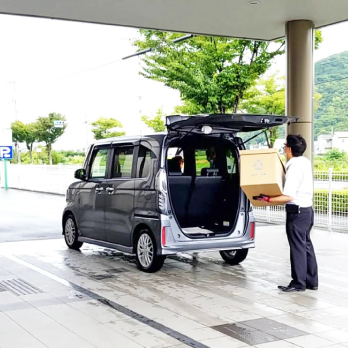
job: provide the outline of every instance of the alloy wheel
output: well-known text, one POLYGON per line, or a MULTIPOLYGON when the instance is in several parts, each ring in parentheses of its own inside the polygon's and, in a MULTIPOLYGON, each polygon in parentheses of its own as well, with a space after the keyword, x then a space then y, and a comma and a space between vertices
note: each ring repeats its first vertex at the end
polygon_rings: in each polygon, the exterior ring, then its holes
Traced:
POLYGON ((76 234, 76 230, 74 221, 70 218, 69 217, 66 221, 65 226, 65 237, 67 242, 70 246, 74 244, 76 234))
POLYGON ((139 261, 141 265, 145 268, 147 268, 152 264, 154 255, 154 248, 153 243, 150 236, 145 233, 140 236, 140 237, 138 241, 137 250, 139 261))

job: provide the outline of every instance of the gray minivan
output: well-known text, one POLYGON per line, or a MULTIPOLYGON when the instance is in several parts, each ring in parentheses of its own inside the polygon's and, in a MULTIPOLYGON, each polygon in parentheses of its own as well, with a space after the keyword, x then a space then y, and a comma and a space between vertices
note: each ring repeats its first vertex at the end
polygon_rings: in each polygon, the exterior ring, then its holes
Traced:
POLYGON ((167 116, 166 123, 168 132, 144 136, 126 136, 96 141, 88 151, 83 168, 75 171, 75 178, 79 180, 68 187, 66 198, 67 204, 64 210, 62 222, 64 235, 67 246, 72 249, 79 249, 84 242, 115 249, 130 254, 135 254, 138 268, 146 272, 156 272, 162 267, 166 256, 184 252, 219 251, 226 263, 233 265, 240 263, 247 257, 248 249, 254 247, 255 233, 255 222, 251 205, 241 189, 239 182, 239 150, 245 149, 244 143, 237 133, 262 130, 290 122, 290 118, 282 116, 233 114, 227 115, 167 116))

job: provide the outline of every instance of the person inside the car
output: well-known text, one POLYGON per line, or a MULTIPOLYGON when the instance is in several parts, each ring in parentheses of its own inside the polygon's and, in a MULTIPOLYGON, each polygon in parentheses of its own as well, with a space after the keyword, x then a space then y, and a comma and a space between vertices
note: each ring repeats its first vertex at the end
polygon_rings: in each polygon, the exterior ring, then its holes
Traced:
POLYGON ((207 160, 210 164, 210 168, 215 168, 216 166, 216 152, 214 147, 210 147, 206 150, 206 154, 207 160))
POLYGON ((168 169, 170 174, 182 174, 183 162, 184 164, 183 159, 181 156, 176 156, 171 159, 168 160, 168 169))

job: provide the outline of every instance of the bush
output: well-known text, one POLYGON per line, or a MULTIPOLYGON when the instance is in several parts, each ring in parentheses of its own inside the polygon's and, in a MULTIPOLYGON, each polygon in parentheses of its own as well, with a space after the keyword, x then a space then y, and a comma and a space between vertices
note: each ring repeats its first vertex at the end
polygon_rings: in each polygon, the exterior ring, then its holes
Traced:
MULTIPOLYGON (((348 190, 332 190, 332 213, 348 213, 348 190)), ((329 193, 327 189, 316 189, 314 192, 314 207, 317 212, 326 213, 328 212, 329 193)))

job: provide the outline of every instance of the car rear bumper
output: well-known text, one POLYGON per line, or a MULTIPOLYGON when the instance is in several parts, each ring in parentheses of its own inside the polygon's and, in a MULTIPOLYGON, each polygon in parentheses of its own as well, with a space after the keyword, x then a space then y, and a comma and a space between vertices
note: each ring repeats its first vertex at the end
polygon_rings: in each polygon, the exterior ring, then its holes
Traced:
POLYGON ((239 242, 235 240, 229 243, 222 241, 216 241, 209 240, 205 241, 201 241, 192 243, 183 243, 179 245, 166 246, 162 246, 161 250, 161 255, 174 255, 178 253, 185 252, 206 252, 228 250, 234 250, 254 248, 255 244, 254 240, 244 240, 239 242))

